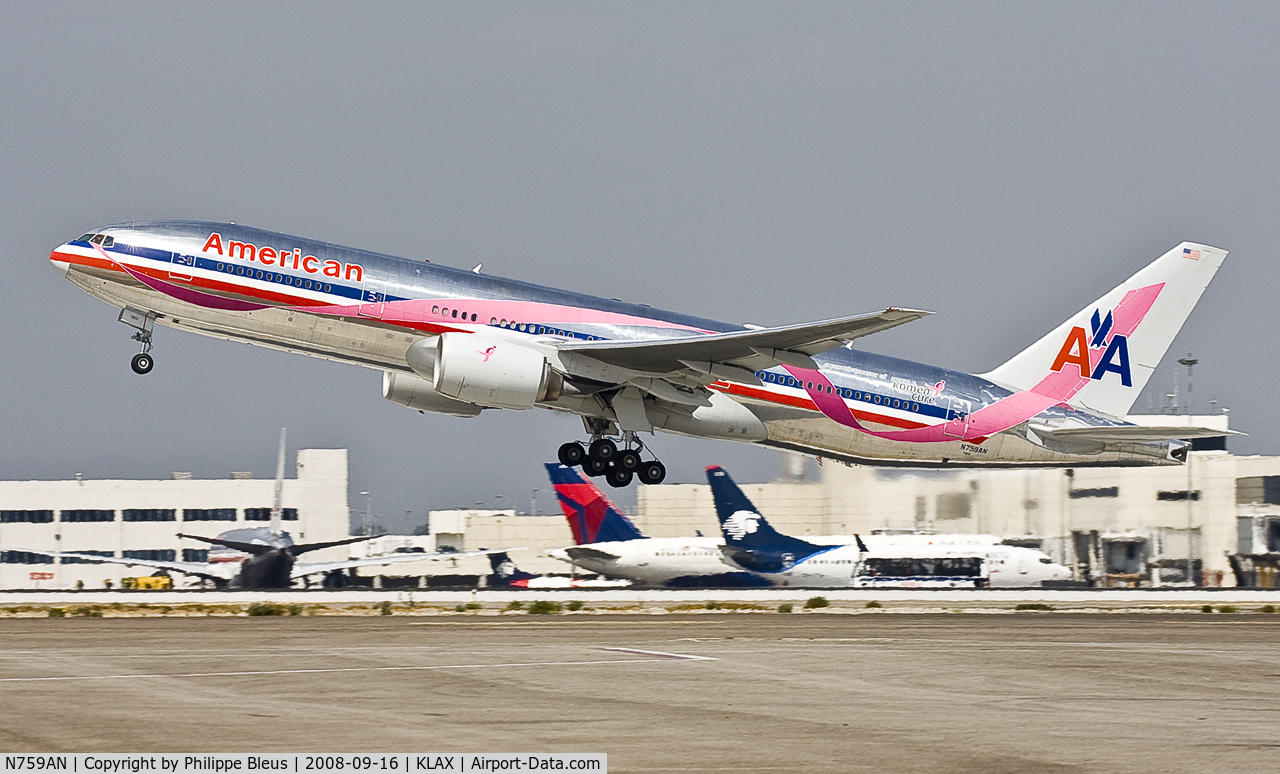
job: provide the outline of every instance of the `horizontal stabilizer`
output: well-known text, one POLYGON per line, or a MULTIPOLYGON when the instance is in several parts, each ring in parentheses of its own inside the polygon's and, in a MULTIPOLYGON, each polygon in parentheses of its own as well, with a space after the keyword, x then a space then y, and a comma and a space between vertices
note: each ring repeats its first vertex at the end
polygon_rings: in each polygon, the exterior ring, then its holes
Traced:
POLYGON ((602 550, 581 546, 575 546, 564 549, 565 554, 572 560, 576 561, 582 559, 593 559, 597 561, 615 561, 620 558, 619 556, 602 550))
POLYGON ((1120 426, 1081 426, 1061 428, 1054 428, 1042 425, 1032 424, 1029 428, 1038 435, 1061 440, 1087 440, 1105 443, 1138 442, 1152 442, 1246 435, 1237 431, 1206 427, 1168 426, 1169 427, 1128 425, 1120 426))

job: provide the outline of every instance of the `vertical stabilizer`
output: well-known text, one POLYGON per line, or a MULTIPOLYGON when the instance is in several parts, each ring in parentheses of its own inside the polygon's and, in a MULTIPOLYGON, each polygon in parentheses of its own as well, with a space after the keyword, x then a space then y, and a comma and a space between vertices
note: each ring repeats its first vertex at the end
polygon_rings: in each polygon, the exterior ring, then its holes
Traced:
POLYGON ((527 586, 529 580, 539 577, 538 575, 521 570, 515 565, 506 552, 496 552, 489 555, 492 571, 487 580, 487 586, 493 588, 511 588, 527 586))
POLYGON ((706 472, 726 545, 724 551, 726 558, 745 569, 758 572, 778 572, 807 557, 832 547, 812 543, 780 533, 767 522, 723 468, 714 466, 706 468, 706 472))
POLYGON ((1065 400, 1071 405, 1116 417, 1127 414, 1227 254, 1224 250, 1184 241, 996 369, 981 376, 1011 389, 1060 392, 1063 376, 1079 380, 1080 388, 1065 400))
POLYGON ((603 542, 625 541, 645 538, 632 521, 595 486, 587 480, 576 470, 557 463, 546 463, 545 465, 559 503, 572 531, 575 545, 584 545, 603 542))

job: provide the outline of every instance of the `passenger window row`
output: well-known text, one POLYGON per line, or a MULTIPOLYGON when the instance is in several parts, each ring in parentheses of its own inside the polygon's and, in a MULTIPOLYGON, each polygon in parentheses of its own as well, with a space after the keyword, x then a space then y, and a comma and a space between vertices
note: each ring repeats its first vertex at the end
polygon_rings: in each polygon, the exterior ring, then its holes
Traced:
POLYGON ((233 273, 237 275, 295 286, 306 289, 322 290, 324 292, 331 292, 332 286, 321 282, 285 274, 261 270, 232 264, 216 263, 219 272, 233 273))
MULTIPOLYGON (((603 337, 584 336, 568 331, 551 327, 524 323, 497 317, 491 317, 489 325, 539 335, 553 335, 568 338, 582 338, 586 340, 598 340, 603 337)), ((465 310, 434 305, 432 309, 432 314, 448 318, 474 322, 478 321, 478 313, 469 313, 465 310)))
POLYGON ((764 371, 759 371, 757 375, 762 381, 798 389, 803 388, 837 394, 846 399, 868 402, 884 406, 919 412, 920 408, 919 404, 906 400, 886 397, 868 392, 846 388, 818 385, 811 381, 803 382, 791 376, 764 371))

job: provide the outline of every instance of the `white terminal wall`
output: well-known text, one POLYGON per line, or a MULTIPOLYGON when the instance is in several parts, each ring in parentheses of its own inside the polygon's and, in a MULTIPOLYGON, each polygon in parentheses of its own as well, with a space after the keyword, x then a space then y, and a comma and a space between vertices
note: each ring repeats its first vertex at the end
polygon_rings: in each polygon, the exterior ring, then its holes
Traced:
MULTIPOLYGON (((208 544, 176 537, 180 532, 211 537, 228 530, 268 526, 266 522, 244 520, 244 508, 271 508, 274 497, 274 480, 193 479, 168 480, 0 481, 0 510, 54 510, 54 522, 41 524, 19 523, 0 524, 0 547, 4 550, 39 549, 53 551, 112 551, 119 557, 124 550, 171 549, 181 561, 183 548, 206 549, 208 544), (122 522, 122 511, 127 508, 175 509, 176 522, 122 522), (58 511, 75 509, 105 509, 117 511, 113 522, 60 522, 58 511), (182 509, 235 508, 237 521, 182 521, 182 509)), ((296 542, 318 542, 342 539, 348 535, 347 453, 346 449, 302 449, 296 453, 296 477, 283 481, 283 506, 298 510, 298 520, 284 522, 284 528, 296 542)), ((78 580, 88 588, 102 588, 105 579, 118 586, 122 577, 152 574, 151 568, 106 564, 0 564, 0 588, 73 588, 78 580), (52 572, 52 581, 31 581, 31 572, 52 572)), ((342 561, 348 554, 344 546, 307 554, 304 561, 342 561)), ((182 585, 190 581, 175 573, 175 584, 182 585)))

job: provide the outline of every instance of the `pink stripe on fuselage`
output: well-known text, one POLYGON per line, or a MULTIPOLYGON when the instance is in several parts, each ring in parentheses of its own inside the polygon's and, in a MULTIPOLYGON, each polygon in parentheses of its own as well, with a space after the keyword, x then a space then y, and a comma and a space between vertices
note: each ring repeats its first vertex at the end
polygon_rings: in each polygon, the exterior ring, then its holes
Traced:
MULTIPOLYGON (((916 429, 889 431, 878 431, 867 428, 857 420, 839 392, 821 371, 784 366, 786 370, 799 380, 820 411, 829 418, 841 424, 879 438, 903 442, 927 443, 950 442, 988 437, 1013 427, 1037 415, 1048 408, 1067 401, 1091 381, 1078 373, 1052 372, 1029 390, 1015 393, 971 414, 967 426, 953 421, 916 429)), ((1161 283, 1128 292, 1114 310, 1114 335, 1131 336, 1145 317, 1165 285, 1161 283)), ((1099 347, 1089 352, 1091 367, 1096 367, 1106 347, 1099 347)))

